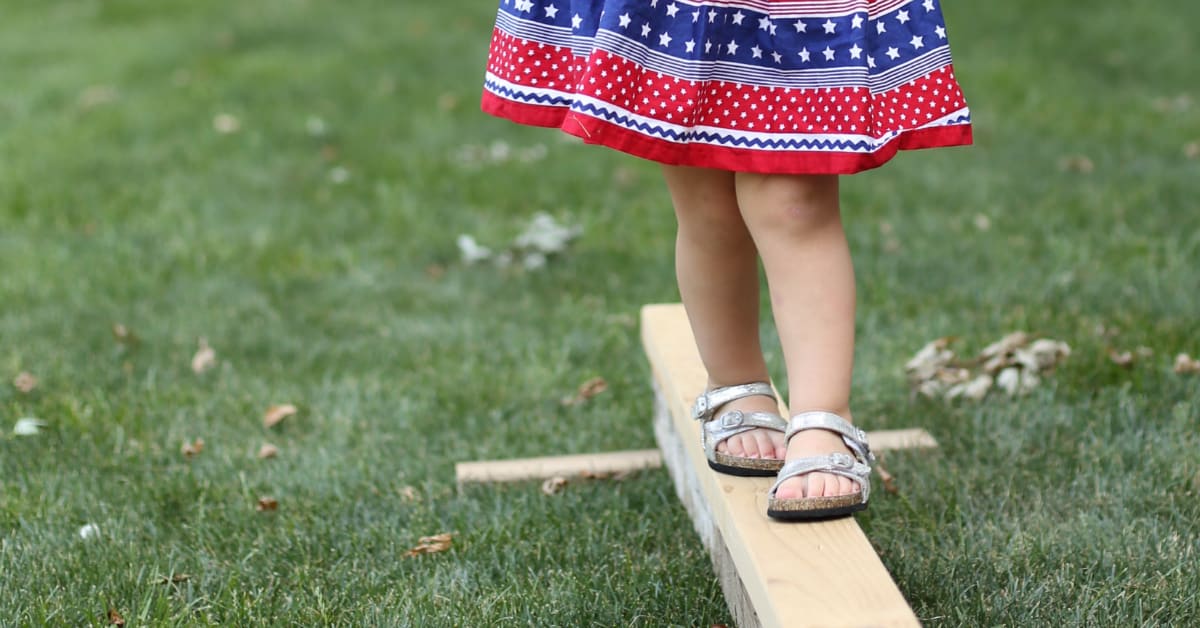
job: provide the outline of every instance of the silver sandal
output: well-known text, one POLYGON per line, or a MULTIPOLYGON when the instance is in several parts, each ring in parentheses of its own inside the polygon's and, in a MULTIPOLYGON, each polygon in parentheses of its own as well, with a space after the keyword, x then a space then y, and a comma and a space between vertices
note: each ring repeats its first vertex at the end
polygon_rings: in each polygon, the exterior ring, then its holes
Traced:
POLYGON ((714 420, 713 416, 717 408, 736 400, 751 396, 762 395, 777 401, 772 387, 764 381, 717 388, 704 392, 697 399, 693 408, 693 418, 702 421, 701 440, 709 466, 716 471, 733 475, 767 477, 775 475, 783 465, 783 460, 771 458, 750 458, 735 456, 716 451, 718 445, 729 438, 756 428, 763 428, 781 432, 786 430, 787 422, 777 413, 759 412, 745 413, 739 410, 731 410, 722 414, 714 420))
POLYGON ((811 429, 823 429, 839 435, 854 455, 835 453, 792 460, 783 466, 776 481, 768 493, 768 516, 783 520, 801 520, 824 519, 849 515, 867 508, 870 491, 870 479, 871 467, 875 459, 869 448, 866 433, 834 413, 815 411, 795 415, 791 419, 784 437, 789 441, 798 432, 811 429), (774 497, 783 481, 812 472, 821 472, 842 476, 858 482, 861 490, 851 494, 832 497, 814 497, 782 499, 774 497))

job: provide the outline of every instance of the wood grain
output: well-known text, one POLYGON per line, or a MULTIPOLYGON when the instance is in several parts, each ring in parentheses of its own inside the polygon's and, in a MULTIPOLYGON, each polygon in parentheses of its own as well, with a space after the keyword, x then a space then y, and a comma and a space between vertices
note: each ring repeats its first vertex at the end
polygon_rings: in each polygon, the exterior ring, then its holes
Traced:
MULTIPOLYGON (((655 430, 676 487, 716 565, 718 575, 728 571, 736 576, 752 610, 738 611, 739 599, 728 600, 740 626, 920 626, 918 621, 853 517, 818 523, 778 523, 766 517, 766 494, 772 478, 741 478, 715 473, 707 467, 698 437, 698 425, 688 417, 691 403, 703 389, 707 378, 697 353, 683 307, 676 304, 646 306, 642 311, 642 340, 653 371, 661 405, 666 409, 655 430), (682 447, 682 455, 671 455, 670 450, 682 447)), ((723 583, 728 597, 732 587, 723 583)))

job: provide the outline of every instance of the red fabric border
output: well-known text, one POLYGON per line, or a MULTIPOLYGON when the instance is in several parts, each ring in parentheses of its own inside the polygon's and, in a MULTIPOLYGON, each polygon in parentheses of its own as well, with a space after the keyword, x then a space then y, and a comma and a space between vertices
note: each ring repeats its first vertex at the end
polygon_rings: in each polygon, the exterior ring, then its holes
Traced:
POLYGON ((522 124, 545 127, 556 127, 589 143, 603 145, 639 157, 665 164, 713 168, 738 172, 757 172, 767 174, 851 174, 879 167, 894 157, 898 150, 907 150, 967 145, 972 143, 972 127, 968 124, 943 126, 905 131, 872 153, 848 153, 813 151, 769 151, 698 144, 679 144, 653 137, 589 116, 571 111, 564 107, 518 103, 484 91, 481 107, 484 112, 522 124))

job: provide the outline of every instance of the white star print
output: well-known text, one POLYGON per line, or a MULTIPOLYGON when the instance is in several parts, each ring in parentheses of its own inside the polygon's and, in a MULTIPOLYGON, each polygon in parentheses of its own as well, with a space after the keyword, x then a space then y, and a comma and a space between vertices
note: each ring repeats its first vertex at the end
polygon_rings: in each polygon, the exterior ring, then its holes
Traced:
POLYGON ((834 34, 836 27, 836 23, 834 23, 828 19, 823 25, 826 34, 834 34))
POLYGON ((706 40, 705 47, 705 53, 709 52, 712 46, 712 44, 710 40, 706 40))
POLYGON ((915 49, 919 49, 923 47, 923 37, 914 35, 914 36, 910 42, 915 49))
POLYGON ((810 59, 810 53, 806 48, 802 48, 798 53, 798 54, 803 62, 808 62, 810 59))
POLYGON ((710 10, 708 13, 708 21, 709 23, 713 23, 715 19, 716 15, 716 14, 715 10, 710 10))
POLYGON ((770 35, 774 36, 776 33, 777 25, 773 23, 771 23, 769 30, 770 35))
POLYGON ((762 58, 762 52, 761 48, 757 46, 752 47, 752 58, 762 58))
POLYGON ((935 28, 935 32, 940 39, 946 39, 946 30, 940 25, 935 28))
POLYGON ((783 58, 781 54, 777 52, 772 52, 772 56, 774 60, 777 64, 782 62, 782 58, 783 58))
POLYGON ((653 7, 657 7, 657 4, 658 0, 651 0, 651 6, 653 7))
POLYGON ((737 50, 738 46, 734 40, 730 40, 732 41, 727 45, 728 54, 735 55, 737 50))
POLYGON ((554 20, 559 9, 552 5, 545 7, 545 11, 546 17, 554 20))
POLYGON ((760 30, 768 30, 770 27, 770 18, 764 17, 759 20, 759 26, 760 30))
POLYGON ((877 22, 877 32, 878 34, 882 34, 886 32, 886 27, 883 21, 882 20, 877 22))
POLYGON ((575 14, 572 18, 572 29, 578 29, 582 24, 582 18, 579 14, 575 14))
POLYGON ((827 46, 827 48, 822 51, 825 57, 825 60, 829 61, 833 60, 835 52, 834 50, 827 46))
POLYGON ((677 5, 673 3, 667 6, 667 15, 670 17, 675 17, 678 11, 677 5))
POLYGON ((934 4, 933 0, 924 0, 923 5, 926 11, 934 11, 934 4))
POLYGON ((856 29, 861 28, 863 21, 862 16, 856 14, 852 19, 852 29, 856 29))
POLYGON ((852 59, 860 59, 862 50, 859 46, 855 43, 853 47, 849 51, 852 59))
POLYGON ((908 12, 909 11, 904 10, 897 12, 897 20, 902 24, 907 23, 910 19, 908 12))
POLYGON ((900 56, 897 47, 889 47, 886 53, 888 57, 894 60, 900 56))
POLYGON ((647 23, 642 26, 642 31, 641 33, 643 38, 648 37, 650 33, 651 29, 648 23, 647 23))
POLYGON ((690 53, 694 52, 695 44, 695 40, 690 40, 687 42, 685 42, 685 52, 690 53))
POLYGON ((801 20, 797 20, 795 23, 796 32, 806 32, 806 24, 801 20))
POLYGON ((700 10, 697 10, 693 12, 693 23, 694 23, 698 22, 701 12, 700 10))
POLYGON ((876 66, 875 60, 874 57, 868 56, 867 59, 869 68, 875 68, 876 66))
POLYGON ((530 11, 532 8, 532 0, 516 0, 514 7, 522 11, 530 11))
POLYGON ((631 19, 628 13, 626 13, 619 16, 619 26, 622 28, 626 28, 631 24, 631 19))
POLYGON ((665 32, 659 35, 660 45, 664 47, 668 47, 672 38, 671 38, 667 32, 665 32))
POLYGON ((744 18, 744 14, 740 10, 732 16, 734 24, 741 25, 744 18))

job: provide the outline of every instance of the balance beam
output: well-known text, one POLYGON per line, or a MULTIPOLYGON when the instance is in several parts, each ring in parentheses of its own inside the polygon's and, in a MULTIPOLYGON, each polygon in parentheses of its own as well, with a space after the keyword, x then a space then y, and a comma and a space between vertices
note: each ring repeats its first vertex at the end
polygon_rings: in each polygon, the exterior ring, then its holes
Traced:
POLYGON ((653 371, 656 396, 655 434, 678 493, 711 557, 733 617, 740 627, 845 626, 917 626, 921 625, 853 517, 810 523, 779 523, 766 517, 766 494, 774 479, 733 477, 709 470, 700 443, 698 424, 689 416, 692 403, 708 382, 683 307, 677 304, 646 305, 641 312, 642 341, 653 371))

